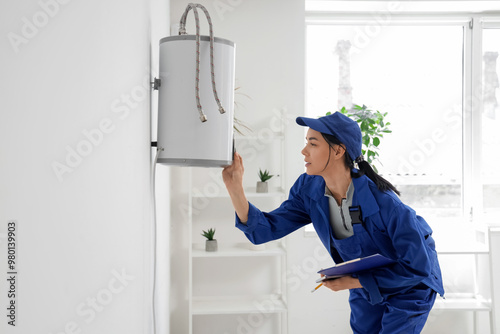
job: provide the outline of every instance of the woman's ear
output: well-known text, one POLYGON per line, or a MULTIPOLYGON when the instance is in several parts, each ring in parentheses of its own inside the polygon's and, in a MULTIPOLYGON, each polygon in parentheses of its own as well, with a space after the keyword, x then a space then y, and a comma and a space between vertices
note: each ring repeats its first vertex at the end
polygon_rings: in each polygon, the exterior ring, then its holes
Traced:
POLYGON ((333 158, 336 159, 341 159, 344 155, 346 151, 345 147, 342 145, 336 145, 334 149, 333 150, 335 154, 334 154, 333 158))

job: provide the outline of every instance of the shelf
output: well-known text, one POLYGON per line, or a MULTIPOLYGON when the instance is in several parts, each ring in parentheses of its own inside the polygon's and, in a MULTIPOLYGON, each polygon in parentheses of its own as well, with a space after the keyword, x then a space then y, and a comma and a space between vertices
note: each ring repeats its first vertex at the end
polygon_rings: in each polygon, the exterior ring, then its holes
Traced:
POLYGON ((257 193, 255 187, 251 188, 245 189, 245 193, 248 198, 256 198, 260 197, 264 198, 269 197, 277 197, 286 195, 285 191, 281 188, 270 188, 270 191, 266 193, 257 193))
POLYGON ((201 243, 196 243, 198 244, 193 244, 192 255, 193 258, 205 258, 209 257, 213 258, 226 257, 245 257, 268 256, 285 256, 285 250, 280 246, 275 244, 269 243, 265 245, 265 249, 261 250, 256 250, 250 249, 251 245, 250 243, 224 244, 219 243, 218 247, 218 251, 214 252, 205 252, 205 244, 201 243))
MULTIPOLYGON (((243 315, 266 314, 273 317, 273 323, 280 324, 273 333, 288 334, 287 301, 287 263, 286 242, 285 238, 256 246, 252 244, 234 227, 234 210, 230 209, 230 197, 224 186, 220 173, 202 172, 197 169, 190 169, 186 174, 187 221, 185 234, 188 238, 188 264, 182 266, 182 270, 187 269, 188 279, 178 284, 185 291, 183 284, 187 284, 188 326, 184 326, 186 334, 192 334, 199 331, 205 331, 204 322, 217 324, 218 320, 236 321, 243 315), (218 250, 214 252, 205 252, 205 242, 195 231, 200 230, 200 224, 223 230, 224 236, 218 240, 218 250), (227 268, 241 269, 234 275, 228 275, 227 268), (249 286, 256 292, 249 292, 249 286)), ((285 166, 282 160, 285 144, 285 117, 273 118, 272 122, 280 127, 270 128, 247 135, 235 135, 235 146, 248 152, 248 162, 256 177, 243 185, 247 199, 261 209, 268 211, 277 207, 289 195, 284 182, 285 166), (273 179, 268 182, 269 191, 265 193, 256 193, 258 164, 266 163, 262 168, 272 168, 273 179)), ((182 323, 183 319, 175 320, 182 323)))
POLYGON ((275 295, 268 295, 266 296, 253 297, 251 296, 235 296, 213 297, 193 297, 192 306, 192 314, 196 315, 236 314, 265 313, 265 314, 282 313, 287 311, 287 308, 283 300, 275 295))
POLYGON ((471 297, 447 297, 445 300, 438 296, 435 303, 433 309, 442 310, 470 311, 491 311, 491 302, 483 299, 471 297))

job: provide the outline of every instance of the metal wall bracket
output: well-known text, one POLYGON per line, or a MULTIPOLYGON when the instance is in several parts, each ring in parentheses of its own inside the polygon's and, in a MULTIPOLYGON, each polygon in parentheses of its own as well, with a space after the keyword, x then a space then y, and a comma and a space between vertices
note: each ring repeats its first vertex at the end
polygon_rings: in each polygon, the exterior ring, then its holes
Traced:
POLYGON ((154 78, 154 81, 152 82, 151 83, 153 90, 158 90, 161 85, 161 79, 157 78, 154 78))

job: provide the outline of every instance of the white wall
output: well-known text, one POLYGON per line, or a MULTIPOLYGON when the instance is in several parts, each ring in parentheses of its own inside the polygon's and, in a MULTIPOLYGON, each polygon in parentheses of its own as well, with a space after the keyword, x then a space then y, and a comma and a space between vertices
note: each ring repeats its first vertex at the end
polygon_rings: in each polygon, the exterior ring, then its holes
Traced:
POLYGON ((2 1, 0 5, 0 60, 0 84, 1 100, 0 123, 0 152, 2 169, 0 175, 0 251, 2 320, 0 326, 2 333, 146 333, 150 331, 151 267, 150 124, 149 84, 150 76, 150 1, 113 1, 25 0, 20 2, 2 1), (13 299, 6 296, 6 240, 7 224, 10 219, 17 220, 16 281, 16 327, 8 325, 5 306, 13 299))

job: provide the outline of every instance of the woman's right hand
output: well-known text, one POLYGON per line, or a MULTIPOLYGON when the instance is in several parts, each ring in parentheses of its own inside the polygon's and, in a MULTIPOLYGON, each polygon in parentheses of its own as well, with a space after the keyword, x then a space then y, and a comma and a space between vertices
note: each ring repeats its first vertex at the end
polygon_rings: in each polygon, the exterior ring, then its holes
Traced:
POLYGON ((243 185, 243 178, 244 170, 242 158, 236 151, 234 154, 234 159, 232 165, 228 166, 223 169, 222 174, 223 180, 230 196, 232 203, 239 218, 242 223, 247 222, 248 218, 249 205, 244 192, 243 185))
POLYGON ((243 190, 243 180, 244 168, 242 158, 236 151, 234 154, 234 159, 232 164, 224 168, 222 172, 223 181, 227 189, 230 194, 233 192, 243 190))

